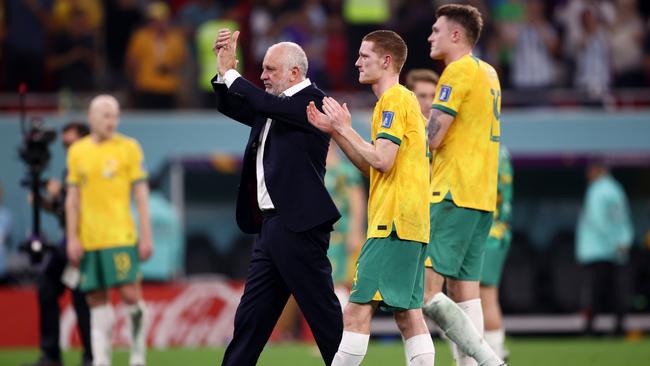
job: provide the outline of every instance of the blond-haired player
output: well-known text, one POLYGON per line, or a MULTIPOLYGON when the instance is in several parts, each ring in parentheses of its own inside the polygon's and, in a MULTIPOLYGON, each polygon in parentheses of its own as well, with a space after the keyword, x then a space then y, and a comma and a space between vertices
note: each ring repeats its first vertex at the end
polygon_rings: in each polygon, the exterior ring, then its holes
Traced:
POLYGON ((132 332, 130 366, 145 366, 146 328, 144 323, 145 306, 138 283, 140 278, 139 261, 148 259, 152 253, 153 248, 147 200, 148 196, 147 174, 143 167, 145 160, 138 141, 115 132, 119 123, 120 109, 117 100, 109 95, 100 95, 91 100, 88 116, 91 129, 90 135, 74 143, 70 148, 67 162, 68 174, 67 178, 68 194, 66 201, 67 248, 69 260, 80 267, 81 275, 80 290, 86 292, 91 314, 91 343, 94 366, 107 366, 111 364, 111 335, 115 317, 110 301, 109 290, 117 287, 122 300, 127 306, 132 332), (139 217, 140 231, 138 237, 130 209, 130 201, 133 193, 139 217))

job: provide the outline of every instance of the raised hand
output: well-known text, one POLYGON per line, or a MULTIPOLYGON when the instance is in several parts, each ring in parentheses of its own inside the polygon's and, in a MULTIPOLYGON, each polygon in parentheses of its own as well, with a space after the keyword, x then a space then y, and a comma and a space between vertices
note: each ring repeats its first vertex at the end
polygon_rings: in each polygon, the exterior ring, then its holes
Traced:
MULTIPOLYGON (((236 54, 236 50, 238 37, 240 33, 239 31, 235 31, 226 43, 226 45, 220 47, 217 53, 217 62, 219 70, 219 73, 223 76, 227 70, 236 68, 237 63, 236 54)), ((221 45, 221 43, 217 41, 217 44, 221 45)))
POLYGON ((329 134, 333 133, 332 119, 318 110, 313 101, 311 101, 306 109, 308 119, 311 124, 315 127, 324 132, 329 134))
POLYGON ((347 128, 351 126, 351 115, 347 107, 347 104, 345 103, 341 106, 334 98, 328 97, 323 98, 323 110, 327 116, 331 118, 332 122, 332 126, 337 132, 341 133, 343 129, 347 128))

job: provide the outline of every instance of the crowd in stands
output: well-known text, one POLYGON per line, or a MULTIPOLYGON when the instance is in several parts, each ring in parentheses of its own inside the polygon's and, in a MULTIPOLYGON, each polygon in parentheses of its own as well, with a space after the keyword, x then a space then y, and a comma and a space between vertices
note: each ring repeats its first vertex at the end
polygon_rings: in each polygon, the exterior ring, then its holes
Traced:
MULTIPOLYGON (((19 82, 26 82, 30 90, 41 92, 72 92, 119 91, 129 95, 132 107, 150 109, 185 107, 209 107, 213 102, 210 81, 217 69, 211 47, 217 30, 223 27, 241 30, 239 71, 252 80, 258 79, 265 51, 270 44, 286 40, 300 44, 308 54, 310 78, 325 90, 347 92, 363 89, 356 80, 357 73, 353 65, 361 38, 371 30, 382 28, 396 30, 407 42, 410 52, 404 69, 427 67, 441 71, 443 64, 430 61, 428 40, 437 6, 451 1, 436 0, 109 0, 0 0, 0 93, 16 92, 19 82)), ((553 89, 571 89, 598 99, 612 90, 650 87, 650 2, 632 0, 466 0, 484 14, 485 27, 475 53, 498 69, 504 88, 534 95, 553 89)))

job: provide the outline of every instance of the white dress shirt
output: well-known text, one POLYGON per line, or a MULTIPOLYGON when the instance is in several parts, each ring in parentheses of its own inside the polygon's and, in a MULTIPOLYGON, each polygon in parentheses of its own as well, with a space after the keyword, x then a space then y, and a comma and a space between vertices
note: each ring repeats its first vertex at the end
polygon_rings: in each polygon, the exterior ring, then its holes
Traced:
MULTIPOLYGON (((263 162, 264 151, 269 129, 273 121, 269 118, 268 118, 260 135, 259 144, 256 157, 256 169, 257 191, 257 197, 259 208, 265 210, 274 209, 275 207, 268 192, 265 182, 263 162)), ((230 69, 224 74, 223 78, 219 75, 214 83, 225 83, 228 89, 236 79, 241 76, 236 70, 230 69)), ((308 78, 294 85, 283 92, 281 96, 291 97, 292 96, 311 84, 310 80, 308 78)))

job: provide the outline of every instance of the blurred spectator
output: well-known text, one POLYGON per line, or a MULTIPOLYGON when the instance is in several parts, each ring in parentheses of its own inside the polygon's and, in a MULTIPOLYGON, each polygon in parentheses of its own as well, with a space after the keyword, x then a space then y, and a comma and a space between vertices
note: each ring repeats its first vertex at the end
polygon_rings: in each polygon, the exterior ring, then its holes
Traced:
POLYGON ((11 231, 12 217, 11 213, 8 208, 3 205, 3 188, 0 183, 0 280, 4 277, 6 270, 6 250, 8 245, 9 237, 11 231))
POLYGON ((608 30, 611 27, 615 19, 616 11, 610 0, 568 0, 564 6, 557 6, 555 14, 555 19, 563 27, 564 33, 563 42, 563 52, 572 60, 575 56, 576 45, 582 42, 584 29, 582 19, 584 11, 588 8, 592 10, 596 19, 600 21, 608 30))
POLYGON ((140 26, 143 20, 143 15, 139 6, 139 0, 104 0, 105 27, 104 30, 105 36, 105 44, 106 58, 108 69, 106 83, 110 89, 118 89, 126 87, 127 83, 124 74, 127 45, 132 36, 133 32, 140 26))
POLYGON ((606 32, 601 22, 596 16, 595 12, 590 8, 584 8, 580 23, 583 25, 582 39, 576 43, 576 69, 574 81, 575 88, 586 90, 591 97, 600 97, 607 91, 610 83, 610 50, 606 32))
MULTIPOLYGON (((399 9, 395 12, 396 16, 392 18, 390 28, 395 30, 399 34, 407 41, 408 47, 408 56, 402 69, 425 68, 431 67, 432 60, 429 56, 430 46, 426 40, 431 33, 434 20, 435 11, 430 0, 405 0, 401 5, 399 9)), ((357 43, 356 47, 360 46, 357 43)))
POLYGON ((147 16, 150 22, 134 33, 129 43, 127 53, 127 75, 132 83, 133 90, 135 94, 135 107, 145 109, 172 109, 176 107, 176 94, 181 82, 180 70, 186 60, 186 45, 181 31, 170 24, 170 12, 168 6, 163 2, 151 2, 147 8, 147 16))
POLYGON ((103 11, 101 3, 99 0, 55 0, 53 11, 54 24, 56 28, 61 29, 68 28, 74 20, 75 14, 79 12, 80 10, 84 12, 87 20, 87 26, 94 31, 96 31, 102 26, 103 11))
POLYGON ((624 267, 628 260, 628 252, 633 240, 633 228, 631 222, 627 197, 621 185, 611 176, 607 167, 601 162, 596 162, 589 166, 586 173, 588 186, 581 214, 579 218, 576 236, 576 258, 579 264, 584 266, 586 273, 585 292, 586 313, 587 317, 586 332, 592 334, 594 317, 603 310, 608 303, 616 313, 616 325, 615 332, 621 334, 623 330, 623 319, 627 304, 627 295, 628 282, 625 277, 624 267))
POLYGON ((71 91, 93 91, 95 84, 94 80, 95 70, 95 56, 96 52, 95 41, 96 37, 92 27, 90 15, 83 7, 74 5, 70 9, 62 29, 53 36, 51 55, 47 58, 48 69, 54 73, 57 89, 67 89, 71 91))
POLYGON ((326 71, 326 50, 328 39, 327 35, 328 25, 328 17, 321 0, 307 0, 296 13, 295 22, 295 32, 300 33, 300 38, 297 43, 301 45, 310 61, 307 75, 313 83, 322 88, 329 88, 329 76, 326 71))
POLYGON ((613 57, 612 62, 615 80, 616 87, 633 87, 642 86, 643 45, 644 29, 644 23, 638 11, 638 5, 636 0, 616 0, 616 16, 615 21, 612 26, 610 37, 613 57))
POLYGON ((52 13, 53 0, 5 0, 6 35, 4 41, 3 59, 4 67, 3 73, 4 79, 3 90, 15 92, 19 84, 25 82, 30 91, 43 91, 45 87, 44 79, 45 63, 45 44, 48 30, 52 27, 52 13))
POLYGON ((349 66, 348 45, 349 41, 346 34, 344 21, 340 16, 330 15, 328 19, 327 45, 325 49, 326 70, 328 77, 328 81, 327 85, 323 85, 324 88, 339 90, 346 89, 350 86, 349 66))
POLYGON ((257 69, 261 68, 261 64, 268 48, 273 44, 283 41, 290 41, 282 34, 286 26, 291 20, 293 8, 288 0, 258 0, 251 10, 250 19, 251 43, 253 62, 257 69))
POLYGON ((552 56, 558 51, 559 41, 556 31, 545 17, 545 6, 542 0, 529 0, 526 4, 525 21, 517 27, 514 46, 514 54, 511 67, 512 83, 515 88, 524 89, 538 89, 553 86, 556 80, 556 67, 552 56))
POLYGON ((192 1, 189 1, 183 5, 178 14, 178 21, 187 39, 193 61, 196 59, 196 47, 193 41, 194 40, 197 29, 205 22, 219 18, 221 14, 220 8, 215 0, 196 0, 192 1))

